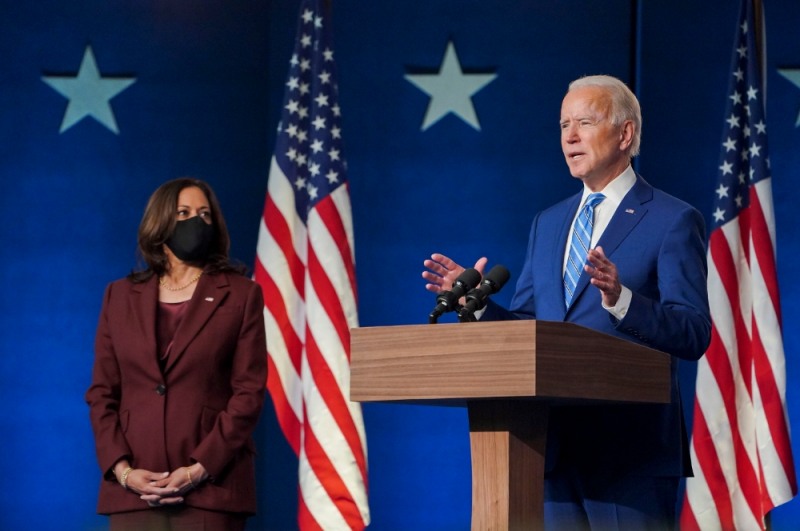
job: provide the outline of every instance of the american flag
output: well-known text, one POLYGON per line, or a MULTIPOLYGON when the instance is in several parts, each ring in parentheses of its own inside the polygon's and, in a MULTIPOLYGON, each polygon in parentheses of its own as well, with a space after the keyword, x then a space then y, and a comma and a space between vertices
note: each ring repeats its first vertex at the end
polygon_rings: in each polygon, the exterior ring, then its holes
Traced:
POLYGON ((350 374, 349 329, 358 326, 352 219, 345 160, 342 151, 341 118, 335 72, 330 13, 322 7, 320 0, 304 0, 301 4, 294 52, 291 58, 276 146, 271 162, 266 201, 258 241, 255 278, 264 291, 269 373, 267 384, 282 431, 299 458, 298 522, 300 529, 363 529, 370 521, 367 493, 366 439, 360 405, 349 400, 350 374))
POLYGON ((709 270, 708 287, 712 318, 712 341, 698 368, 691 452, 695 477, 688 479, 681 519, 681 529, 764 529, 766 515, 773 508, 791 499, 797 490, 785 401, 786 384, 779 295, 776 271, 775 230, 762 85, 752 0, 743 0, 735 41, 715 201, 708 253, 709 270))

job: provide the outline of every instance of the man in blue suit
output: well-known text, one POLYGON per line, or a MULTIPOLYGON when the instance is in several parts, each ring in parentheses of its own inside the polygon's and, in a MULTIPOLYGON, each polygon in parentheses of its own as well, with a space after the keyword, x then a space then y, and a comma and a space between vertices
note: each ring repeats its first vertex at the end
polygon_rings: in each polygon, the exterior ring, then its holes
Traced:
MULTIPOLYGON (((583 182, 583 191, 537 214, 532 224, 526 258, 509 311, 490 301, 476 316, 482 320, 534 319, 571 322, 672 354, 672 402, 665 405, 562 406, 550 411, 545 485, 545 523, 548 529, 674 529, 679 479, 692 473, 678 386, 678 359, 694 361, 701 357, 710 341, 710 321, 706 285, 705 231, 703 218, 695 208, 649 185, 629 164, 638 153, 641 134, 641 111, 635 95, 618 79, 608 76, 588 76, 571 83, 562 103, 560 123, 562 149, 571 175, 583 182)), ((465 268, 439 253, 424 262, 427 289, 436 293, 449 287, 465 268)), ((483 272, 487 258, 478 259, 474 267, 483 272)))

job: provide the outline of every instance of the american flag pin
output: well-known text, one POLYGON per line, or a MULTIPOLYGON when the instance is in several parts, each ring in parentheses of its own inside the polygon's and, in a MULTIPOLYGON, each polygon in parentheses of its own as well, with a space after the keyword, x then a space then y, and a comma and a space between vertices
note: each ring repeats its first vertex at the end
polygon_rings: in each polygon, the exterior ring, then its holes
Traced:
POLYGON ((631 214, 635 213, 634 212, 634 210, 632 209, 626 209, 625 212, 631 214))
POLYGON ((206 296, 205 301, 209 302, 213 302, 214 298, 212 297, 207 297, 206 296))

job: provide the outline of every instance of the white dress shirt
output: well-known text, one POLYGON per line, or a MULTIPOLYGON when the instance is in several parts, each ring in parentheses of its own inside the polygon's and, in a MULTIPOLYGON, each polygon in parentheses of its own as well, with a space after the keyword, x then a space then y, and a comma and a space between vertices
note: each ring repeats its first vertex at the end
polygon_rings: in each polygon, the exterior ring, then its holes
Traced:
MULTIPOLYGON (((636 175, 630 164, 626 169, 609 183, 601 192, 606 198, 594 208, 594 214, 593 227, 590 247, 594 248, 605 230, 625 195, 632 189, 636 181, 636 175)), ((614 307, 602 306, 620 321, 627 313, 632 296, 631 291, 623 285, 619 299, 614 307)), ((571 225, 573 225, 587 198, 592 192, 589 188, 584 187, 580 205, 573 218, 571 225)), ((565 270, 569 254, 569 240, 572 236, 570 231, 566 245, 562 270, 562 277, 565 270)))

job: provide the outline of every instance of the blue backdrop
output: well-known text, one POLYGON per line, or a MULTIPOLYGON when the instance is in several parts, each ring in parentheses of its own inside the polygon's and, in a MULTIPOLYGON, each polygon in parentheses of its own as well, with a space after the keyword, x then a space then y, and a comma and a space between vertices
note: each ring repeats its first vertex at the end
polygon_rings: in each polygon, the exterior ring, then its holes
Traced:
MULTIPOLYGON (((105 284, 134 268, 136 229, 147 197, 163 180, 189 174, 208 180, 218 193, 229 222, 234 256, 251 265, 298 10, 296 0, 211 0, 203 3, 168 0, 0 2, 0 232, 2 239, 0 274, 7 291, 0 301, 0 529, 103 529, 106 520, 94 514, 98 471, 83 393, 89 384, 94 330, 105 284), (90 116, 59 133, 68 100, 41 79, 46 76, 75 76, 90 45, 102 78, 136 78, 109 102, 119 133, 90 116)), ((710 218, 738 3, 727 0, 649 2, 630 0, 545 0, 367 2, 334 0, 334 36, 354 218, 361 323, 365 326, 424 323, 433 302, 420 277, 422 259, 440 250, 467 265, 482 255, 519 272, 533 213, 578 189, 562 161, 557 123, 560 101, 569 81, 583 74, 608 73, 629 81, 641 98, 644 116, 643 150, 636 167, 651 183, 695 205, 710 218), (403 76, 438 71, 448 42, 454 43, 463 71, 498 75, 472 98, 481 130, 450 114, 422 132, 428 97, 403 76)), ((373 529, 469 529, 470 495, 469 450, 464 409, 370 404, 364 406, 368 442, 373 529)), ((777 226, 779 277, 783 302, 790 422, 800 423, 800 343, 797 271, 800 243, 791 210, 800 164, 800 130, 795 125, 800 107, 800 89, 777 71, 800 66, 800 7, 795 0, 767 0, 768 60, 768 123, 777 226)), ((250 529, 293 529, 296 504, 296 460, 281 436, 269 403, 258 429, 261 514, 250 522, 250 529)), ((774 529, 792 529, 800 519, 800 500, 774 510, 774 529)), ((684 395, 693 397, 693 366, 683 367, 684 395)), ((496 298, 507 303, 513 290, 508 288, 496 298)), ((800 435, 793 446, 800 457, 800 435)))

